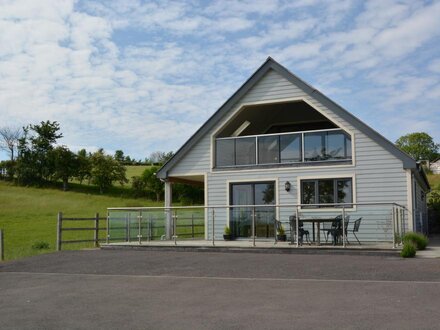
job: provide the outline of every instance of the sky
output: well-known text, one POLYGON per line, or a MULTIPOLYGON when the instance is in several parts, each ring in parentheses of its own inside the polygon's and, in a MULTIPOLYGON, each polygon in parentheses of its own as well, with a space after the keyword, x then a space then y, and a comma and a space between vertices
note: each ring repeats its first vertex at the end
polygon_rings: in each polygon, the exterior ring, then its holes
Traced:
MULTIPOLYGON (((155 151, 175 151, 224 103, 269 56, 332 99, 392 141, 409 132, 425 131, 440 143, 440 1, 416 1, 307 0, 287 1, 278 0, 222 1, 148 1, 0 0, 0 126, 19 127, 47 120, 59 122, 64 136, 59 142, 75 151, 84 148, 92 152, 101 147, 110 153, 118 149, 137 159, 143 159, 155 151)), ((7 155, 2 153, 0 159, 6 159, 7 155)))

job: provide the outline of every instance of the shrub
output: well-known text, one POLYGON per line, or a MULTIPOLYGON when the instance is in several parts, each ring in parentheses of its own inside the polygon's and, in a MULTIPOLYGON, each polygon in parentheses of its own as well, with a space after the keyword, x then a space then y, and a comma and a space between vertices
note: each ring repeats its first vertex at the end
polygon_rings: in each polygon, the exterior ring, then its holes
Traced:
POLYGON ((225 227, 224 232, 225 235, 231 235, 231 231, 230 227, 225 227))
POLYGON ((412 232, 408 232, 410 233, 405 234, 403 238, 403 241, 405 245, 408 241, 409 242, 413 243, 418 250, 424 250, 428 244, 429 240, 428 239, 425 235, 418 233, 412 232))
POLYGON ((415 256, 416 254, 416 249, 415 244, 410 241, 406 241, 404 245, 400 254, 401 257, 406 258, 411 258, 415 256))
POLYGON ((38 241, 36 242, 32 245, 32 249, 39 250, 49 249, 50 247, 49 243, 45 241, 38 241))

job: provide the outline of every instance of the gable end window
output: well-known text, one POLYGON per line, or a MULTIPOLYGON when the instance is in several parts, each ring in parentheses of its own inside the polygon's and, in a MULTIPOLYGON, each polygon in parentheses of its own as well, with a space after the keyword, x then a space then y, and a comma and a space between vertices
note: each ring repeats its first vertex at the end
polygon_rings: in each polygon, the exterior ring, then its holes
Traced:
POLYGON ((313 179, 301 180, 301 204, 319 204, 317 205, 310 206, 307 208, 314 207, 337 207, 333 204, 348 204, 353 203, 353 185, 352 178, 330 178, 328 179, 313 179))

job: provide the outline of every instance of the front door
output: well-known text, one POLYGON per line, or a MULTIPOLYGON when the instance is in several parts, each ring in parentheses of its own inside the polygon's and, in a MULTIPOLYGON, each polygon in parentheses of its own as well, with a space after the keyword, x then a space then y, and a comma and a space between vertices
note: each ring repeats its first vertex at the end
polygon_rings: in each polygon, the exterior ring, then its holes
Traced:
POLYGON ((252 237, 252 218, 255 214, 255 229, 256 237, 261 238, 269 238, 274 237, 274 229, 275 207, 266 206, 256 207, 249 207, 249 205, 275 205, 275 182, 257 182, 255 183, 232 183, 230 188, 230 226, 234 237, 239 238, 247 238, 252 237), (240 205, 247 205, 247 207, 240 207, 240 205))

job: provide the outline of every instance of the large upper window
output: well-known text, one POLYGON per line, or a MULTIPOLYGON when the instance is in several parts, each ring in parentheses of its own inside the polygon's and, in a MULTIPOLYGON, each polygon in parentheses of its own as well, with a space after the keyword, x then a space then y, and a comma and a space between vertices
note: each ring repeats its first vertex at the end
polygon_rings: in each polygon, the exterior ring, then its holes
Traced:
POLYGON ((343 204, 345 203, 349 204, 353 202, 352 178, 336 178, 334 179, 323 179, 301 180, 301 204, 318 204, 318 206, 312 206, 315 207, 334 207, 334 204, 343 204))
POLYGON ((352 157, 350 136, 339 129, 324 130, 295 133, 287 133, 247 136, 243 137, 220 138, 216 139, 215 161, 216 167, 227 167, 257 165, 274 164, 278 164, 325 161, 344 161, 351 160, 352 157))

